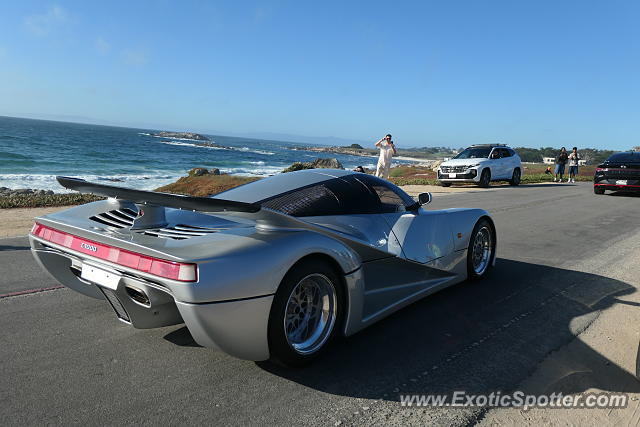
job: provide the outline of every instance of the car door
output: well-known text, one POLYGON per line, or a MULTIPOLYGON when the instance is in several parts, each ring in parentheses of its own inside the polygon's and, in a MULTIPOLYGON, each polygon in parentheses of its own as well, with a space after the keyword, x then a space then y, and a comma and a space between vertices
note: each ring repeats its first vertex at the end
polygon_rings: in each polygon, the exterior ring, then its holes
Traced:
POLYGON ((493 149, 490 157, 496 157, 491 159, 491 165, 492 179, 504 179, 506 175, 506 160, 504 157, 504 152, 502 148, 497 147, 493 149))
POLYGON ((424 264, 452 253, 454 249, 454 244, 449 222, 447 218, 447 212, 439 211, 429 211, 422 208, 414 211, 384 215, 392 232, 402 249, 403 256, 407 259, 424 264))
POLYGON ((516 158, 510 150, 506 148, 501 149, 503 154, 502 156, 504 171, 504 179, 508 179, 512 178, 514 169, 516 165, 516 158))
POLYGON ((453 240, 449 224, 447 220, 447 213, 443 211, 429 211, 422 209, 407 211, 406 206, 414 202, 410 200, 404 200, 403 195, 395 192, 394 188, 380 183, 371 183, 371 187, 380 200, 383 211, 381 215, 389 226, 390 233, 397 243, 401 252, 398 256, 421 263, 426 263, 449 254, 453 251, 453 240))

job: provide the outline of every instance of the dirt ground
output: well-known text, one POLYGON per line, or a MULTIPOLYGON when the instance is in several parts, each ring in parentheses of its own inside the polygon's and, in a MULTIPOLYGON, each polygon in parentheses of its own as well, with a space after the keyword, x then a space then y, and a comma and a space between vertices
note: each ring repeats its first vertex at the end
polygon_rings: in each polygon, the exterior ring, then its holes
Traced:
POLYGON ((34 222, 34 218, 43 215, 69 208, 67 207, 24 208, 10 209, 0 209, 0 238, 14 237, 28 234, 34 222))

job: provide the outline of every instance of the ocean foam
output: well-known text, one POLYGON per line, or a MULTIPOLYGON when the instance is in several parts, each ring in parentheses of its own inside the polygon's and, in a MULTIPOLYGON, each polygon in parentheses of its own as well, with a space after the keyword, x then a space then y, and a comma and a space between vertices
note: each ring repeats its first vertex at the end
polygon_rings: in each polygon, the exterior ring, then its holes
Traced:
POLYGON ((270 155, 274 155, 275 153, 263 150, 253 149, 246 147, 236 148, 238 147, 229 147, 230 149, 238 151, 255 153, 257 154, 270 155))
POLYGON ((187 141, 207 142, 211 143, 215 143, 215 141, 209 140, 205 140, 189 138, 180 138, 167 136, 153 135, 147 134, 145 135, 151 136, 155 138, 160 138, 176 140, 187 141))
MULTIPOLYGON (((84 179, 91 182, 138 189, 143 190, 152 190, 159 187, 176 181, 181 175, 166 174, 158 175, 122 174, 105 176, 95 175, 77 175, 73 177, 84 179)), ((38 174, 2 174, 0 177, 0 186, 8 187, 12 189, 25 188, 48 190, 52 190, 58 193, 68 193, 72 191, 62 187, 56 180, 56 175, 38 174)))
POLYGON ((202 148, 218 150, 223 150, 226 148, 222 147, 212 146, 181 142, 173 141, 160 141, 160 143, 167 145, 181 146, 185 146, 198 148, 202 148))

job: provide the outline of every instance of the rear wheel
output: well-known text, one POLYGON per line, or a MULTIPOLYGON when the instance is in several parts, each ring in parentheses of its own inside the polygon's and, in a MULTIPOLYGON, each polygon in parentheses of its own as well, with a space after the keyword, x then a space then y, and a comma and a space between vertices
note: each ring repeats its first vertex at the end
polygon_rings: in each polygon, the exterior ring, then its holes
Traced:
POLYGON ((341 324, 344 310, 342 290, 339 278, 332 266, 321 259, 308 259, 293 267, 286 275, 276 293, 270 314, 268 329, 269 346, 272 361, 289 366, 302 366, 312 361, 324 350, 335 334, 341 324))
POLYGON ((491 179, 491 173, 489 169, 487 168, 482 171, 479 183, 479 186, 485 188, 489 187, 491 179))
POLYGON ((450 187, 451 185, 451 183, 449 182, 444 182, 440 181, 440 185, 443 187, 450 187))
POLYGON ((594 193, 598 195, 602 195, 605 194, 605 190, 594 186, 594 193))
POLYGON ((484 277, 492 267, 495 248, 495 234, 492 224, 486 219, 481 219, 475 226, 471 235, 468 248, 467 261, 467 270, 469 279, 478 279, 484 277))
POLYGON ((519 168, 515 168, 513 171, 512 177, 510 181, 509 182, 510 185, 515 186, 519 185, 521 181, 521 172, 519 168))

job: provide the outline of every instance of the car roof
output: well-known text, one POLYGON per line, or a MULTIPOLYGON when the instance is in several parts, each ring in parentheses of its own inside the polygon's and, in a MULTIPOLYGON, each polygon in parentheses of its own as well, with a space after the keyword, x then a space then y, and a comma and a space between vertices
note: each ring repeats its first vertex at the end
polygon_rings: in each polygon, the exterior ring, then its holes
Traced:
POLYGON ((640 152, 634 151, 630 151, 626 152, 621 152, 612 154, 605 162, 612 163, 640 163, 640 152))
POLYGON ((496 147, 511 148, 504 144, 474 144, 469 147, 470 148, 477 148, 484 147, 491 148, 496 147))
POLYGON ((337 169, 310 169, 278 174, 263 179, 239 186, 215 195, 214 197, 229 200, 252 203, 294 190, 303 187, 319 183, 325 181, 350 175, 357 174, 357 172, 337 169))

